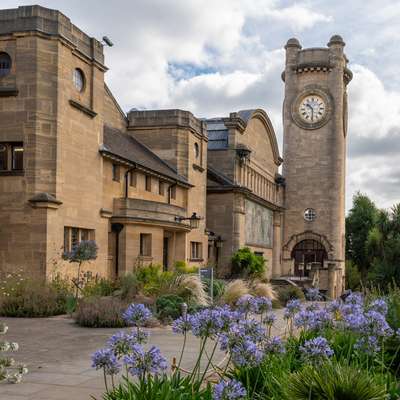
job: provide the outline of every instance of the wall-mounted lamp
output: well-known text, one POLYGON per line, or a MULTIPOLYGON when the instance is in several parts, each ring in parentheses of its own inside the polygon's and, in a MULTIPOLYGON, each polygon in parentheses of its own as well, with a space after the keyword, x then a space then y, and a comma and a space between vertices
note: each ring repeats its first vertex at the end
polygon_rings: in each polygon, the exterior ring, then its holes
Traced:
POLYGON ((175 221, 177 222, 181 222, 185 220, 188 220, 190 225, 190 228, 193 229, 197 229, 199 226, 199 222, 201 219, 201 217, 197 216, 197 215, 194 211, 191 217, 185 217, 175 216, 175 221))
POLYGON ((252 151, 246 146, 244 145, 239 145, 238 149, 237 147, 236 149, 236 153, 239 158, 240 165, 241 165, 245 164, 249 159, 250 161, 250 155, 252 151))

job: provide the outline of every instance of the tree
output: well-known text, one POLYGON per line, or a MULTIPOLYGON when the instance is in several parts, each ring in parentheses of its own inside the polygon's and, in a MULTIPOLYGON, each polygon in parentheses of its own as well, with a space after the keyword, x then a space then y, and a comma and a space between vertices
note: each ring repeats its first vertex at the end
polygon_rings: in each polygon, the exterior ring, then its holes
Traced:
POLYGON ((376 225, 378 217, 378 210, 373 202, 365 195, 359 192, 353 197, 353 205, 346 219, 346 256, 347 260, 351 260, 358 268, 362 274, 363 278, 366 278, 367 272, 371 267, 373 260, 367 250, 367 243, 370 232, 376 225))
POLYGON ((95 241, 91 240, 87 241, 82 241, 73 246, 72 250, 68 253, 67 251, 63 253, 63 258, 71 263, 78 263, 77 274, 77 278, 73 282, 76 288, 75 295, 75 300, 77 300, 79 290, 81 289, 80 278, 81 267, 84 262, 94 260, 97 258, 97 254, 98 248, 95 241))

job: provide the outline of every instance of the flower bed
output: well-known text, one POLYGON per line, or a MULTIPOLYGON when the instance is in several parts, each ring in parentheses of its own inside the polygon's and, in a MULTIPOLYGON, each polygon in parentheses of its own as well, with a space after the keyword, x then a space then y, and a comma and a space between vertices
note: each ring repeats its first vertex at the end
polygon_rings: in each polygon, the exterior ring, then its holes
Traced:
POLYGON ((284 312, 286 323, 286 340, 271 336, 271 327, 275 320, 270 299, 248 295, 241 298, 233 309, 227 306, 204 309, 194 314, 184 315, 173 322, 173 331, 182 336, 182 349, 177 361, 171 367, 173 373, 167 373, 168 363, 155 346, 147 350, 145 346, 148 335, 141 329, 152 315, 144 305, 130 305, 123 317, 133 328, 131 332, 121 332, 110 338, 105 349, 100 350, 93 355, 93 367, 103 370, 106 387, 105 400, 135 399, 158 400, 198 399, 204 400, 263 399, 310 400, 314 399, 341 400, 345 399, 360 400, 398 399, 400 395, 399 374, 400 331, 398 326, 390 326, 386 319, 389 307, 383 297, 366 301, 360 293, 350 293, 345 301, 337 300, 323 305, 316 303, 303 304, 298 300, 289 301, 284 312), (187 338, 190 333, 199 339, 199 354, 194 368, 186 373, 180 368, 187 338), (225 362, 219 363, 215 356, 217 348, 226 353, 225 362), (120 373, 124 376, 120 385, 115 385, 114 376, 120 373), (205 349, 211 344, 211 352, 205 349))

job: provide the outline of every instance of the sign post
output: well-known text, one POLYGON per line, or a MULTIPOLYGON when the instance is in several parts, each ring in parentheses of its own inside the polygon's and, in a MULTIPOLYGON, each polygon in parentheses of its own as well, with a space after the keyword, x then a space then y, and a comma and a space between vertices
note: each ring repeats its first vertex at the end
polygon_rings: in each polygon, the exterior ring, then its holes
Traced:
POLYGON ((210 295, 211 301, 213 304, 213 294, 214 296, 213 289, 213 282, 214 280, 213 267, 207 267, 205 268, 199 268, 199 275, 200 279, 202 282, 207 279, 208 280, 210 281, 210 295))

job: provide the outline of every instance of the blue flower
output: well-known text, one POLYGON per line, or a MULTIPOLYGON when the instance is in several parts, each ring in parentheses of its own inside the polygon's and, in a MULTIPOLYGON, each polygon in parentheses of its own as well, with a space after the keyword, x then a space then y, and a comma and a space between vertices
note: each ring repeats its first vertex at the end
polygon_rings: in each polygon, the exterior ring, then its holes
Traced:
POLYGON ((205 310, 200 311, 195 314, 190 318, 191 322, 191 326, 192 332, 194 336, 204 338, 208 337, 212 338, 220 333, 224 326, 224 322, 221 317, 220 310, 203 309, 205 310))
POLYGON ((258 310, 258 306, 257 299, 255 298, 251 295, 248 294, 243 296, 237 301, 236 306, 239 311, 245 314, 252 313, 256 313, 258 310))
POLYGON ((259 297, 255 298, 256 307, 256 311, 259 315, 260 314, 266 313, 272 311, 272 301, 268 298, 264 296, 259 297))
POLYGON ((233 380, 225 381, 221 379, 221 382, 214 386, 213 400, 237 400, 244 399, 247 394, 246 390, 240 382, 233 380))
POLYGON ((180 317, 173 322, 172 325, 172 329, 174 333, 180 334, 184 334, 189 331, 190 331, 191 327, 191 317, 192 316, 188 315, 185 317, 180 317))
POLYGON ((95 352, 92 356, 92 368, 96 368, 96 370, 103 368, 107 375, 113 375, 117 374, 120 370, 120 366, 114 353, 112 349, 105 348, 107 349, 101 349, 95 352))
POLYGON ((144 378, 148 374, 158 374, 163 371, 167 368, 167 363, 166 359, 162 356, 160 351, 157 347, 153 346, 146 352, 141 345, 137 344, 132 346, 130 354, 124 357, 124 362, 128 369, 131 374, 140 378, 144 378))
POLYGON ((238 366, 254 367, 260 364, 264 356, 264 354, 257 346, 254 342, 245 339, 234 345, 231 349, 232 361, 238 366))
POLYGON ((128 354, 131 348, 135 344, 139 344, 146 343, 148 338, 148 333, 142 331, 136 332, 133 331, 129 333, 121 331, 110 337, 106 344, 112 349, 117 357, 128 354))
POLYGON ((275 354, 284 353, 285 351, 285 347, 280 337, 271 337, 273 338, 268 338, 264 343, 264 349, 265 353, 275 354))
POLYGON ((320 330, 330 325, 332 321, 330 313, 326 309, 317 307, 316 309, 312 310, 307 309, 301 310, 294 316, 294 323, 297 328, 302 328, 306 330, 320 330))
POLYGON ((130 304, 122 316, 125 321, 130 325, 138 327, 144 326, 148 322, 152 316, 152 314, 148 308, 142 304, 130 304))
POLYGON ((296 299, 294 299, 287 302, 286 307, 284 310, 284 317, 285 319, 289 319, 293 318, 294 314, 301 310, 301 304, 300 300, 296 299))
POLYGON ((313 339, 305 341, 304 345, 299 348, 304 358, 309 361, 317 363, 327 358, 332 356, 334 353, 330 347, 328 342, 326 338, 320 336, 313 339))
POLYGON ((374 311, 376 311, 386 316, 388 311, 388 306, 385 300, 381 298, 379 298, 373 301, 368 305, 368 309, 374 311))
POLYGON ((362 336, 362 337, 358 339, 354 346, 356 348, 369 355, 373 355, 379 352, 380 351, 380 347, 379 342, 377 337, 373 336, 362 336))
POLYGON ((314 301, 322 300, 322 297, 318 288, 308 288, 306 291, 306 295, 305 295, 307 300, 314 301))
POLYGON ((272 326, 276 320, 276 315, 272 313, 267 313, 263 318, 262 322, 266 325, 268 326, 272 326))

